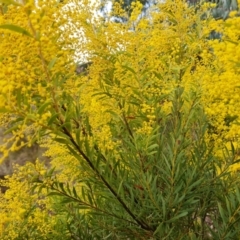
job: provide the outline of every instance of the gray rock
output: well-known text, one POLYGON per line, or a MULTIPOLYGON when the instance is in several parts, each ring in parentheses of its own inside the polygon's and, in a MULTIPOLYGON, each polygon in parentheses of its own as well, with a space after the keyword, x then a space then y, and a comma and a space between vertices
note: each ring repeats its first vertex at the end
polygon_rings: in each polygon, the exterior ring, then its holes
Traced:
POLYGON ((89 67, 94 63, 91 62, 86 62, 88 63, 79 64, 77 65, 76 70, 76 74, 79 75, 84 75, 84 76, 88 75, 89 71, 88 72, 89 67))
MULTIPOLYGON (((14 170, 13 166, 16 164, 22 166, 26 164, 28 162, 35 163, 37 158, 41 161, 44 162, 47 167, 50 167, 50 160, 48 157, 44 156, 44 151, 45 153, 46 149, 39 146, 39 144, 35 143, 30 147, 26 147, 26 146, 15 152, 10 152, 8 157, 4 159, 2 163, 0 165, 0 179, 5 179, 3 178, 7 175, 12 175, 14 170)), ((11 134, 4 135, 5 129, 1 128, 0 129, 0 145, 5 143, 4 142, 4 138, 11 137, 11 134)), ((1 188, 2 192, 6 192, 6 188, 2 187, 1 188)), ((3 157, 2 153, 0 153, 0 157, 3 157)))

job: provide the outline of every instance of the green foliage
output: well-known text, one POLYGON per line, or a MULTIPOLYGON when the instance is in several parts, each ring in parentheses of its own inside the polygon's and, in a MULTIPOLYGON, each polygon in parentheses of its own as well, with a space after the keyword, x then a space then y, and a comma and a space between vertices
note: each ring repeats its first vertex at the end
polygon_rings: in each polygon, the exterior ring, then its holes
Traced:
MULTIPOLYGON (((193 36, 198 40, 199 48, 204 48, 198 38, 202 30, 194 35, 189 30, 188 25, 183 27, 174 12, 166 11, 170 17, 168 23, 160 25, 167 32, 162 39, 155 33, 152 43, 160 42, 159 53, 151 56, 151 49, 136 42, 135 50, 131 52, 132 45, 126 46, 126 50, 114 54, 107 50, 100 53, 96 60, 102 61, 103 68, 94 74, 90 72, 89 80, 82 74, 74 77, 62 74, 61 64, 57 70, 58 58, 51 56, 50 60, 44 60, 48 55, 41 55, 41 44, 36 44, 38 48, 38 57, 41 61, 44 75, 42 81, 37 79, 41 91, 35 88, 35 81, 25 85, 35 93, 28 98, 18 89, 13 88, 12 94, 16 99, 16 106, 9 108, 17 115, 10 119, 11 128, 6 132, 14 132, 24 126, 21 133, 32 125, 32 135, 29 142, 46 139, 65 150, 64 154, 60 153, 61 158, 69 156, 78 161, 77 169, 79 174, 70 181, 71 175, 62 180, 58 171, 53 168, 47 171, 38 168, 17 173, 17 186, 23 186, 26 196, 13 195, 21 192, 8 180, 11 193, 10 205, 21 199, 25 199, 28 211, 23 213, 23 221, 18 220, 6 224, 2 232, 8 237, 14 232, 12 239, 153 239, 235 239, 239 238, 240 221, 239 214, 240 196, 239 175, 230 171, 231 167, 238 162, 233 144, 231 150, 223 149, 224 158, 217 157, 213 144, 209 138, 209 122, 198 84, 190 80, 195 77, 188 58, 196 58, 196 49, 188 42, 182 44, 180 37, 187 40, 193 36), (93 119, 90 111, 86 111, 89 101, 100 103, 105 107, 100 116, 93 119), (169 31, 179 33, 179 46, 169 46, 169 31), (99 140, 98 134, 104 126, 111 132, 99 140), (189 33, 182 36, 182 29, 189 33), (44 232, 41 226, 49 227, 44 232), (110 120, 100 122, 106 117, 110 120), (131 56, 125 59, 124 54, 131 56), (160 66, 154 70, 155 64, 160 66), (147 66, 152 60, 152 66, 147 66), (38 216, 42 211, 44 216, 38 216)), ((196 63, 195 74, 201 79, 205 72, 205 65, 196 63)), ((28 33, 15 26, 1 25, 14 32, 28 33)), ((224 119, 229 126, 236 119, 230 115, 224 119)), ((145 26, 142 32, 152 29, 145 26)), ((142 36, 147 40, 147 34, 142 36)), ((175 40, 177 35, 171 35, 175 40)))
MULTIPOLYGON (((155 120, 152 124, 152 129, 149 135, 140 133, 135 130, 140 127, 148 117, 138 108, 137 116, 129 121, 126 116, 132 112, 125 112, 121 115, 113 114, 113 119, 110 124, 113 135, 121 143, 118 148, 119 155, 115 155, 111 151, 102 153, 97 144, 90 145, 85 135, 77 132, 77 141, 66 127, 62 124, 60 138, 55 140, 67 145, 71 154, 80 160, 82 170, 88 173, 87 177, 82 177, 77 180, 82 183, 80 188, 54 180, 54 175, 48 175, 52 180, 52 185, 46 186, 49 192, 48 196, 58 200, 57 211, 63 211, 67 219, 67 227, 74 239, 194 239, 237 239, 240 225, 238 213, 240 200, 239 187, 239 181, 228 172, 229 168, 234 162, 231 151, 226 150, 226 159, 227 165, 223 165, 213 154, 210 146, 205 139, 207 128, 207 120, 199 101, 199 97, 193 90, 186 92, 183 87, 178 86, 169 94, 160 100, 170 102, 171 110, 168 114, 163 112, 159 103, 159 98, 148 99, 155 106, 154 111, 155 120)), ((130 99, 128 103, 106 92, 102 92, 106 99, 115 97, 121 109, 124 104, 140 105, 135 99, 130 99)), ((87 133, 91 135, 87 118, 83 124, 87 133)))
POLYGON ((4 29, 8 29, 8 30, 20 33, 27 36, 32 37, 30 33, 26 30, 25 29, 15 25, 7 24, 3 24, 5 25, 0 25, 0 28, 4 29))

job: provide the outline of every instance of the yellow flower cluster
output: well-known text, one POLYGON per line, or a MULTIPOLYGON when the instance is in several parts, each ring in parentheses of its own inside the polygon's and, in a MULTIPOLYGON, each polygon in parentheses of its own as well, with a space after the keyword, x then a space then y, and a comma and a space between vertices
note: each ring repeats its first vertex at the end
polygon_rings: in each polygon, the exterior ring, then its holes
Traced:
MULTIPOLYGON (((0 28, 1 53, 0 58, 0 121, 6 123, 4 111, 9 112, 14 119, 15 114, 23 120, 13 132, 13 137, 0 147, 6 157, 9 150, 14 151, 25 144, 20 143, 26 131, 33 132, 32 136, 28 136, 29 143, 38 136, 38 132, 42 129, 55 134, 48 136, 45 145, 49 148, 47 155, 52 158, 52 165, 56 167, 57 174, 56 178, 61 182, 74 182, 82 174, 79 162, 82 158, 76 159, 63 144, 52 142, 58 133, 66 136, 68 141, 87 141, 93 151, 96 146, 101 153, 117 157, 123 143, 123 134, 147 136, 151 135, 159 120, 159 113, 168 115, 173 107, 170 98, 176 88, 184 87, 186 94, 191 91, 201 95, 201 103, 213 128, 208 137, 209 143, 213 139, 217 148, 221 147, 228 140, 234 139, 237 148, 239 141, 239 101, 240 91, 239 78, 240 48, 239 44, 240 28, 239 19, 234 16, 225 22, 207 21, 201 22, 199 17, 209 5, 204 6, 198 15, 181 0, 171 1, 161 5, 161 13, 153 13, 151 21, 139 20, 136 31, 129 31, 139 15, 142 5, 137 2, 132 5, 133 10, 129 23, 119 25, 93 18, 91 1, 67 1, 63 4, 52 0, 47 1, 39 0, 37 5, 33 0, 15 8, 10 6, 6 14, 0 14, 0 24, 13 24, 25 29, 28 33, 22 34, 0 28), (90 58, 93 64, 90 68, 88 76, 75 76, 74 71, 74 58, 80 54, 80 62, 90 58), (205 36, 213 29, 224 32, 223 41, 208 41, 205 36), (13 142, 11 150, 6 147, 9 142, 13 142), (82 131, 78 140, 76 133, 79 129, 82 131), (85 129, 89 123, 89 130, 85 129), (75 7, 70 7, 73 2, 75 7)), ((2 235, 7 239, 14 239, 23 223, 26 230, 30 226, 35 226, 39 235, 47 234, 56 222, 54 217, 48 218, 51 205, 46 198, 39 200, 36 194, 29 195, 29 182, 21 179, 27 179, 32 174, 44 175, 44 168, 35 169, 28 165, 13 176, 7 183, 10 189, 5 196, 1 195, 0 206, 7 211, 1 211, 2 235), (25 217, 35 203, 49 206, 42 209, 38 206, 30 218, 25 217), (21 199, 20 206, 16 204, 21 199), (23 222, 27 218, 27 223, 23 222)), ((121 13, 120 6, 116 4, 115 13, 121 13)), ((190 108, 188 102, 184 102, 186 109, 190 108)))
POLYGON ((65 146, 64 146, 59 143, 52 143, 52 141, 48 139, 47 139, 40 145, 43 147, 49 148, 48 149, 45 153, 46 156, 52 159, 51 164, 51 166, 55 168, 55 170, 58 174, 57 175, 57 179, 61 182, 72 182, 77 179, 79 175, 83 176, 84 172, 79 170, 79 160, 77 159, 69 153, 65 146))
POLYGON ((206 90, 206 95, 204 100, 207 106, 206 110, 212 120, 212 122, 217 129, 218 134, 222 135, 220 139, 224 139, 223 143, 232 140, 237 141, 239 146, 239 135, 240 131, 239 124, 239 102, 240 92, 239 77, 240 49, 239 39, 240 35, 239 20, 234 14, 230 14, 233 16, 225 21, 226 22, 213 20, 212 24, 214 27, 218 24, 218 30, 223 33, 222 41, 214 40, 210 43, 214 50, 215 60, 213 63, 215 67, 215 71, 205 81, 206 90))
POLYGON ((34 239, 34 235, 39 238, 40 237, 45 238, 45 236, 51 232, 54 226, 57 222, 55 215, 50 216, 53 211, 51 207, 51 203, 50 199, 45 197, 46 195, 43 190, 42 197, 36 193, 31 193, 31 176, 37 173, 39 174, 45 171, 43 165, 37 162, 36 166, 29 163, 25 166, 20 168, 18 167, 13 175, 6 180, 5 180, 0 183, 10 189, 4 194, 0 194, 1 219, 0 222, 0 238, 6 240, 12 239, 13 240, 19 237, 23 239, 27 238, 34 239), (26 181, 22 181, 23 178, 26 181))

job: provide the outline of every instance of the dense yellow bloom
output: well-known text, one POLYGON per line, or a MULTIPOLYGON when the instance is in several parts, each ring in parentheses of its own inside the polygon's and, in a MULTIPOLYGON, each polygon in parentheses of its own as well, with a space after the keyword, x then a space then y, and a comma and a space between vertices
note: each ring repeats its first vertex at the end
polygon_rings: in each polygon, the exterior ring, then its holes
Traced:
POLYGON ((23 234, 22 237, 29 235, 31 240, 35 236, 31 236, 33 229, 39 238, 41 236, 43 237, 51 231, 58 220, 53 215, 49 218, 49 213, 54 211, 51 207, 51 203, 50 199, 45 198, 46 193, 42 193, 42 198, 36 193, 31 194, 31 187, 30 183, 31 179, 31 175, 44 171, 44 167, 40 164, 38 162, 36 166, 29 164, 24 167, 20 168, 14 173, 12 177, 2 183, 6 186, 10 188, 4 195, 2 193, 0 196, 1 216, 1 229, 0 233, 1 239, 16 239, 19 235, 20 231, 23 234), (21 179, 25 179, 26 181, 22 183, 21 179))
POLYGON ((214 62, 216 69, 208 80, 207 87, 206 102, 208 102, 208 112, 219 136, 223 141, 222 143, 225 143, 230 140, 236 142, 239 147, 239 106, 240 108, 239 101, 240 92, 239 83, 239 64, 240 60, 239 55, 240 48, 239 39, 240 33, 239 22, 239 18, 235 17, 234 13, 231 13, 231 17, 224 22, 217 22, 213 19, 213 24, 217 23, 220 31, 223 33, 223 40, 221 41, 215 40, 211 42, 216 58, 214 62), (208 101, 210 97, 211 102, 208 101))
MULTIPOLYGON (((56 179, 60 182, 69 183, 79 190, 82 185, 75 182, 86 176, 83 164, 84 160, 78 151, 75 156, 66 146, 66 142, 74 146, 78 143, 85 152, 95 150, 105 156, 114 156, 117 160, 124 151, 123 136, 126 132, 142 140, 146 136, 151 135, 163 116, 168 116, 171 112, 172 107, 171 97, 175 89, 185 88, 182 112, 187 115, 192 103, 186 99, 192 99, 191 93, 201 96, 201 103, 212 128, 206 137, 209 143, 214 142, 216 154, 223 160, 221 149, 229 140, 234 141, 234 146, 238 149, 240 129, 239 125, 240 93, 239 75, 240 53, 239 39, 240 35, 240 23, 233 13, 226 22, 212 20, 200 22, 200 17, 204 10, 214 5, 206 3, 198 15, 182 1, 170 1, 161 6, 161 12, 153 13, 150 21, 138 19, 142 6, 139 2, 132 4, 132 16, 127 24, 115 24, 93 16, 94 8, 90 1, 67 1, 63 5, 53 0, 39 1, 37 6, 34 0, 20 6, 10 6, 6 13, 0 15, 0 25, 12 24, 25 29, 28 33, 22 34, 0 27, 0 115, 1 125, 7 126, 8 122, 17 123, 12 131, 13 136, 0 146, 0 150, 5 158, 10 151, 14 151, 37 140, 42 140, 48 148, 47 154, 52 160, 52 166, 56 168, 56 179), (90 60, 94 63, 89 68, 88 76, 78 76, 74 73, 76 56, 80 62, 90 60), (215 40, 210 41, 205 38, 213 29, 224 32, 222 41, 215 40), (120 123, 125 123, 126 130, 122 128, 120 123), (22 141, 26 134, 27 143, 22 141), (72 8, 71 3, 76 4, 72 8)), ((54 214, 54 205, 44 191, 41 200, 36 193, 30 194, 32 176, 38 176, 49 187, 54 181, 46 177, 46 169, 38 162, 36 166, 28 165, 16 172, 6 183, 10 189, 0 198, 2 237, 14 240, 24 224, 23 230, 27 231, 30 226, 43 238, 52 230, 61 216, 54 214)), ((124 14, 117 3, 114 11, 120 15, 124 14)), ((234 164, 232 170, 238 170, 239 166, 234 164)), ((147 141, 142 144, 148 148, 147 141)), ((192 139, 196 136, 185 136, 192 139)))

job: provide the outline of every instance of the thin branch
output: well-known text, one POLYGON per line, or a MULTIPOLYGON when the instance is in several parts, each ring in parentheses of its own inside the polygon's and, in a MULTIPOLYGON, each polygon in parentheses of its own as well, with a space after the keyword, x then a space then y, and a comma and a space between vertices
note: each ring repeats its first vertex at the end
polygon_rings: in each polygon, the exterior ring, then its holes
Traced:
POLYGON ((76 201, 77 202, 79 202, 79 205, 83 205, 88 206, 88 207, 100 212, 101 212, 108 215, 119 219, 138 226, 139 225, 135 222, 133 222, 118 216, 114 214, 108 212, 97 207, 83 201, 70 195, 69 195, 66 193, 54 187, 52 187, 52 191, 53 190, 63 195, 76 201))
POLYGON ((153 231, 153 229, 144 222, 140 221, 131 211, 127 206, 125 203, 117 193, 97 169, 95 167, 91 161, 78 145, 75 141, 71 134, 64 126, 63 128, 63 132, 68 136, 70 141, 80 154, 85 160, 93 171, 98 175, 105 185, 116 198, 121 205, 122 205, 125 210, 143 229, 153 231))
MULTIPOLYGON (((125 115, 123 111, 123 119, 125 124, 130 136, 131 136, 132 140, 134 137, 130 127, 128 123, 125 115)), ((122 105, 120 104, 122 103, 118 103, 119 106, 121 110, 123 109, 122 105)))

